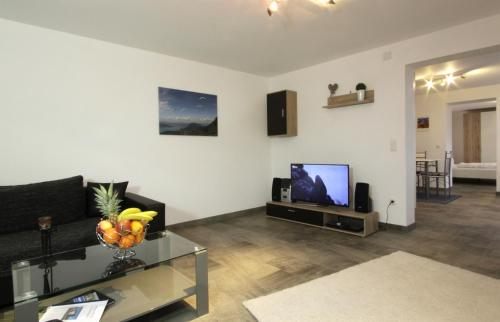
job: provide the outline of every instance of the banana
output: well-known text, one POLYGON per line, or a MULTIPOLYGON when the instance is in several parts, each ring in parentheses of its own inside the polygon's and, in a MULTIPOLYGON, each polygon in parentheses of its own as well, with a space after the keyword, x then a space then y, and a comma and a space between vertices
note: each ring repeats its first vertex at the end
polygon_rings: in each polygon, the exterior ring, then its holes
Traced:
POLYGON ((131 214, 140 213, 141 211, 141 209, 137 208, 128 208, 124 210, 119 214, 119 215, 117 219, 118 221, 126 218, 123 217, 131 214))
POLYGON ((155 217, 158 213, 155 211, 143 211, 145 212, 141 212, 141 214, 147 215, 151 217, 155 217))
POLYGON ((137 208, 128 208, 124 210, 119 214, 122 215, 137 213, 140 213, 141 211, 141 209, 137 208))
POLYGON ((148 221, 148 222, 152 220, 153 218, 150 216, 146 215, 142 213, 136 213, 134 214, 130 214, 123 216, 122 216, 120 220, 126 219, 129 220, 133 220, 148 221))

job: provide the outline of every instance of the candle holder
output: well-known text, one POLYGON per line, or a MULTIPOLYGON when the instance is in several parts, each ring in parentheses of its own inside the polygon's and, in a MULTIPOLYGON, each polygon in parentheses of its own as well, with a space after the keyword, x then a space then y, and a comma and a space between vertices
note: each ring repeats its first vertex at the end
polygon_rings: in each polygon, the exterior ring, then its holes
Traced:
POLYGON ((45 256, 50 255, 52 252, 51 244, 52 222, 52 218, 53 217, 49 216, 38 217, 38 222, 40 230, 41 235, 42 255, 45 256))

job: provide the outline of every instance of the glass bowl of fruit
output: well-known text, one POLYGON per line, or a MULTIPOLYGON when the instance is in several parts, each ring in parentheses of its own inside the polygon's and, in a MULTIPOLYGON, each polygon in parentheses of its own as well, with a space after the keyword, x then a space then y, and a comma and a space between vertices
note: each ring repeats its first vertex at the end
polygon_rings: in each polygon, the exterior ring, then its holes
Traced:
POLYGON ((143 212, 138 208, 128 208, 120 213, 119 215, 111 214, 103 218, 97 225, 96 234, 100 244, 108 248, 116 250, 112 256, 116 259, 123 260, 132 257, 137 253, 132 249, 143 241, 148 229, 149 223, 157 213, 154 211, 147 211, 143 212))

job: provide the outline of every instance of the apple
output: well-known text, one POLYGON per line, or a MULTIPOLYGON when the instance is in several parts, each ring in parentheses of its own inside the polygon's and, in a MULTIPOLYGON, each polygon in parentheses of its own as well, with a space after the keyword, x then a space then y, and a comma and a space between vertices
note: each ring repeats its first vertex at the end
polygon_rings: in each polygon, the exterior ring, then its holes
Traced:
POLYGON ((124 235, 131 231, 131 221, 126 219, 119 221, 116 226, 116 230, 122 235, 124 235))
POLYGON ((132 221, 131 226, 131 233, 136 236, 142 233, 144 228, 144 225, 139 221, 132 221))
POLYGON ((103 220, 99 222, 98 227, 101 233, 111 228, 113 228, 113 226, 111 222, 107 220, 103 220))

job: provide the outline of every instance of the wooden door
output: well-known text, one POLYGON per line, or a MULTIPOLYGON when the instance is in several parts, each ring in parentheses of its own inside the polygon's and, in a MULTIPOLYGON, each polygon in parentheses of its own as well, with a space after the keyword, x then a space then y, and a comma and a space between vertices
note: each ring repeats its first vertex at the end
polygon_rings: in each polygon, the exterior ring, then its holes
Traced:
POLYGON ((468 163, 477 162, 481 162, 481 112, 469 112, 463 114, 464 140, 464 162, 468 163))

